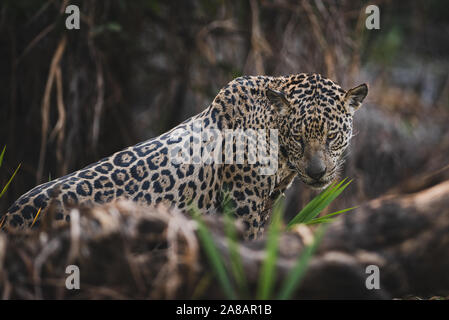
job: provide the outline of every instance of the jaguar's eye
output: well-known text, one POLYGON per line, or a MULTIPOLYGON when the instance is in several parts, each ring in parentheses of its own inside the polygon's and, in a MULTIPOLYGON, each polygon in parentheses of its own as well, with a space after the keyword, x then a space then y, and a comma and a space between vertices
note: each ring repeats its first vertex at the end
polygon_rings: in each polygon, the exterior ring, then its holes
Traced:
POLYGON ((336 138, 337 134, 335 133, 330 133, 327 137, 328 140, 332 140, 336 138))
POLYGON ((294 137, 296 141, 300 143, 302 147, 303 144, 303 141, 302 136, 298 135, 294 137))

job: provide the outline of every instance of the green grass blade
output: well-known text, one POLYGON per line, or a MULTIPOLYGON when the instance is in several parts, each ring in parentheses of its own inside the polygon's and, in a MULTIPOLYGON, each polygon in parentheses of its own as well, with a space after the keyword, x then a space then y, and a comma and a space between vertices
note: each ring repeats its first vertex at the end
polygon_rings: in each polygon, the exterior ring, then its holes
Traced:
POLYGON ((302 280, 307 270, 307 267, 310 259, 314 253, 323 236, 325 232, 325 227, 322 226, 317 229, 313 242, 309 246, 305 247, 304 251, 298 259, 294 267, 291 269, 282 285, 281 289, 277 298, 280 300, 290 299, 292 295, 302 280))
POLYGON ((200 216, 199 212, 195 209, 191 209, 194 217, 198 224, 198 235, 207 256, 216 274, 224 292, 228 298, 233 300, 237 298, 234 290, 232 287, 231 282, 227 274, 225 266, 220 254, 214 243, 212 236, 200 216))
POLYGON ((257 294, 257 299, 269 299, 275 282, 275 272, 278 250, 280 232, 283 210, 283 206, 284 202, 281 196, 276 201, 274 206, 271 223, 268 231, 266 249, 265 247, 266 257, 261 269, 258 285, 257 294))
POLYGON ((202 276, 195 288, 194 287, 193 292, 191 296, 191 300, 196 300, 202 298, 204 293, 210 285, 212 281, 214 276, 212 272, 208 272, 203 276, 202 276))
POLYGON ((328 195, 332 190, 335 184, 336 183, 333 183, 329 186, 323 191, 318 195, 311 200, 296 216, 289 222, 288 227, 290 227, 295 224, 302 223, 305 221, 307 215, 317 207, 328 195))
POLYGON ((339 215, 357 208, 358 207, 350 207, 352 208, 348 208, 341 210, 325 215, 318 218, 313 219, 306 223, 307 224, 309 224, 322 223, 319 221, 324 220, 328 220, 332 221, 335 219, 329 219, 334 216, 339 215))
POLYGON ((312 221, 305 223, 308 225, 321 224, 326 223, 330 223, 336 220, 331 218, 326 219, 316 218, 318 219, 313 219, 312 221))
POLYGON ((4 156, 6 149, 6 145, 5 145, 0 155, 0 168, 2 165, 4 156))
POLYGON ((314 219, 319 213, 341 194, 346 187, 350 184, 352 180, 346 181, 348 179, 344 179, 336 185, 331 184, 329 187, 316 197, 293 218, 288 225, 288 228, 290 228, 294 225, 300 223, 307 223, 314 219))
POLYGON ((249 292, 244 270, 239 251, 239 248, 237 238, 237 233, 235 225, 235 219, 233 218, 232 211, 228 204, 225 204, 224 209, 225 231, 226 236, 230 252, 230 256, 231 270, 234 278, 238 287, 240 297, 249 298, 249 292))
POLYGON ((332 188, 331 187, 330 191, 322 200, 306 217, 304 223, 306 223, 314 218, 319 215, 319 213, 331 203, 347 186, 351 181, 347 182, 344 186, 343 183, 344 183, 346 179, 344 179, 338 184, 332 188))
POLYGON ((18 171, 21 166, 21 164, 18 165, 18 166, 11 177, 7 183, 4 187, 0 194, 0 198, 2 197, 7 190, 10 184, 14 178, 18 171))

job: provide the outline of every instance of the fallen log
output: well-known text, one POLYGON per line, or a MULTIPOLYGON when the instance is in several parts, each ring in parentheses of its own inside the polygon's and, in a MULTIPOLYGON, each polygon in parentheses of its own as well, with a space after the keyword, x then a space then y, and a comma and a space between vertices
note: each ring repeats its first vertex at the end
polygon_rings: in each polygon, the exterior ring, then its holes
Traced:
MULTIPOLYGON (((155 208, 140 207, 130 202, 119 202, 98 207, 72 209, 70 225, 55 225, 53 220, 43 218, 42 228, 37 232, 0 234, 0 293, 2 298, 29 299, 105 299, 226 298, 212 270, 198 237, 197 223, 189 215, 160 206, 155 208), (66 267, 75 264, 79 269, 81 277, 79 290, 66 289, 66 267)), ((449 180, 429 188, 410 194, 385 196, 366 203, 353 212, 344 215, 329 226, 316 253, 311 260, 306 274, 292 298, 300 299, 358 298, 365 299, 388 299, 412 294, 421 296, 448 295, 449 288, 449 180), (380 289, 366 289, 366 267, 370 265, 378 266, 380 274, 380 289)), ((283 232, 280 239, 275 284, 275 292, 312 238, 313 230, 303 225, 289 232, 283 232)), ((250 289, 254 293, 259 277, 259 270, 265 258, 265 238, 253 241, 244 241, 242 237, 243 227, 237 222, 240 254, 250 289)), ((229 270, 228 240, 224 233, 223 219, 219 216, 205 216, 204 220, 208 226, 229 270)))

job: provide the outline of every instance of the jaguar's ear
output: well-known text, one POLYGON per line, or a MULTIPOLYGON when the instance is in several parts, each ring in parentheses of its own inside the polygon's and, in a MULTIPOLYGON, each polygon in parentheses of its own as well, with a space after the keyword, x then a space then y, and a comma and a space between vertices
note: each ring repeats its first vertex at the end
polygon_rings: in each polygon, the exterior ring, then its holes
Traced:
POLYGON ((368 86, 365 84, 363 84, 358 86, 347 91, 345 95, 345 104, 348 110, 352 113, 359 109, 365 97, 367 96, 368 92, 368 86))
POLYGON ((275 108, 276 112, 277 112, 282 115, 288 114, 287 113, 289 107, 289 103, 285 96, 283 92, 271 89, 272 88, 267 88, 266 93, 268 100, 272 103, 275 108))

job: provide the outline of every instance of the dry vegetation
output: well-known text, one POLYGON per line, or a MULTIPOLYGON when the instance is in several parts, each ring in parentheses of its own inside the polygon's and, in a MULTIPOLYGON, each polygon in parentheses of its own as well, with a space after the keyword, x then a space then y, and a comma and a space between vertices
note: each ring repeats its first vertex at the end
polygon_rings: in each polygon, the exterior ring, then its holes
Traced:
MULTIPOLYGON (((160 206, 154 208, 140 207, 131 202, 119 202, 91 209, 73 209, 71 213, 71 225, 58 226, 50 215, 44 218, 43 226, 38 233, 0 235, 0 288, 3 299, 63 299, 67 298, 88 299, 157 299, 226 298, 198 236, 198 226, 196 221, 183 213, 160 206), (67 290, 65 267, 72 264, 79 266, 82 278, 80 290, 67 290)), ((411 194, 391 196, 371 201, 359 208, 357 214, 345 215, 327 229, 318 251, 311 261, 305 277, 292 298, 378 298, 405 297, 412 294, 424 297, 448 294, 449 283, 445 273, 449 265, 449 235, 449 181, 411 194), (382 279, 380 290, 366 290, 366 265, 379 265, 382 279)), ((279 241, 279 257, 276 262, 275 290, 280 287, 300 255, 313 238, 311 229, 301 225, 288 232, 283 233, 279 241)), ((239 231, 239 252, 250 291, 254 291, 258 283, 261 266, 266 258, 266 238, 245 243, 239 231)), ((205 220, 213 236, 214 242, 230 269, 229 239, 225 235, 223 218, 208 215, 205 220)))
MULTIPOLYGON (((406 7, 398 1, 370 1, 380 6, 382 15, 381 30, 369 31, 364 28, 364 5, 358 1, 199 1, 81 1, 82 29, 74 33, 65 29, 63 9, 67 2, 42 0, 25 2, 6 0, 0 5, 0 37, 1 85, 0 146, 8 144, 8 153, 0 174, 0 184, 8 178, 21 161, 22 166, 8 192, 0 201, 0 211, 4 211, 18 196, 37 184, 80 168, 120 149, 161 133, 207 106, 221 86, 233 78, 245 74, 288 74, 300 72, 319 72, 347 87, 366 81, 371 86, 367 101, 355 118, 355 134, 343 174, 355 180, 329 210, 335 210, 360 204, 361 208, 330 226, 296 298, 335 297, 389 298, 417 294, 427 297, 437 294, 448 295, 449 287, 445 274, 448 267, 449 175, 449 19, 444 1, 409 1, 406 7), (364 266, 373 261, 385 267, 381 291, 361 290, 364 266), (329 288, 345 288, 334 292, 329 288)), ((79 221, 68 227, 49 226, 36 235, 0 235, 0 292, 3 298, 164 298, 223 297, 207 264, 197 238, 195 222, 182 213, 161 209, 136 208, 128 202, 89 210, 80 208, 79 221), (76 262, 83 271, 83 291, 73 292, 62 289, 65 265, 76 262)), ((279 264, 280 279, 303 248, 304 231, 283 234, 279 264)), ((290 218, 315 195, 298 182, 288 191, 286 217, 290 218)), ((242 243, 248 275, 257 274, 265 239, 250 243, 242 243)), ((223 254, 227 252, 220 219, 209 217, 207 221, 223 254)), ((254 285, 257 279, 248 279, 254 285)))

